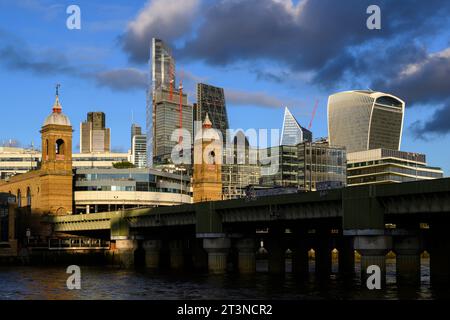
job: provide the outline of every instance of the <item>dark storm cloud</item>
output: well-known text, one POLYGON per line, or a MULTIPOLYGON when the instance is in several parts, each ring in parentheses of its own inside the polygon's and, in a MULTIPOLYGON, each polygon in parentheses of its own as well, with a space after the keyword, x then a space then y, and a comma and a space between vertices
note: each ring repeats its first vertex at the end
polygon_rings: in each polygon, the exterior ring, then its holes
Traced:
POLYGON ((430 56, 415 63, 406 68, 403 73, 397 74, 391 74, 393 80, 380 80, 375 83, 376 87, 384 90, 388 90, 394 94, 405 98, 410 104, 438 103, 446 100, 450 98, 450 48, 444 51, 430 55, 430 56))
POLYGON ((446 105, 439 109, 435 111, 431 118, 425 122, 421 121, 417 121, 411 125, 411 129, 416 136, 417 137, 423 139, 427 139, 428 136, 433 135, 444 135, 450 133, 450 127, 449 123, 450 119, 450 101, 448 101, 446 105))
MULTIPOLYGON (((410 39, 432 32, 439 27, 445 13, 450 8, 450 4, 439 0, 422 1, 418 0, 380 1, 376 3, 381 7, 382 21, 382 29, 373 31, 366 28, 367 8, 374 1, 358 0, 340 1, 330 0, 300 1, 296 7, 290 1, 260 0, 226 0, 217 2, 203 1, 201 5, 201 22, 195 32, 176 53, 178 59, 202 60, 212 65, 224 65, 240 61, 250 61, 254 59, 268 59, 283 63, 296 70, 318 70, 334 59, 344 60, 340 56, 347 53, 350 48, 377 39, 389 39, 400 34, 410 34, 410 39)), ((170 9, 167 14, 156 10, 151 11, 143 9, 121 38, 123 48, 132 60, 147 63, 149 56, 149 44, 152 37, 163 37, 167 34, 167 41, 171 42, 190 33, 193 27, 186 27, 187 19, 179 23, 173 20, 168 29, 163 29, 157 21, 165 21, 165 14, 169 17, 174 14, 170 9)), ((374 49, 375 54, 385 51, 382 42, 379 47, 374 49)), ((146 8, 161 1, 153 0, 146 8)), ((342 68, 349 67, 344 62, 342 68)))
POLYGON ((445 134, 450 133, 450 48, 441 52, 435 53, 424 59, 420 63, 412 64, 405 69, 404 72, 393 78, 389 81, 377 81, 376 86, 382 90, 391 92, 407 101, 407 103, 414 105, 421 104, 426 104, 427 106, 438 105, 444 105, 434 112, 429 120, 420 121, 415 123, 411 128, 416 135, 420 137, 424 137, 434 134, 445 134))

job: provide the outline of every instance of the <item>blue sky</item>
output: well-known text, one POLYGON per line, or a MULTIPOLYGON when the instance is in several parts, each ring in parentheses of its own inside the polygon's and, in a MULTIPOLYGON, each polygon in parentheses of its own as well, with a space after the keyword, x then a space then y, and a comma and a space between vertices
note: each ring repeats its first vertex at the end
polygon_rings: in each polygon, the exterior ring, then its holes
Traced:
POLYGON ((136 122, 145 127, 145 89, 148 73, 148 44, 152 36, 162 38, 172 45, 177 63, 177 79, 182 75, 191 102, 195 102, 195 83, 201 81, 225 88, 231 128, 281 128, 284 106, 288 106, 303 126, 308 126, 316 98, 320 103, 312 127, 314 137, 327 136, 326 107, 328 95, 341 90, 370 88, 395 94, 407 102, 402 150, 427 153, 429 164, 443 167, 447 176, 450 171, 450 120, 450 6, 448 1, 375 1, 353 0, 343 1, 319 0, 314 1, 266 0, 196 0, 102 1, 0 0, 0 53, 1 113, 0 142, 15 138, 23 146, 40 145, 39 128, 53 105, 55 83, 61 83, 61 100, 63 111, 70 117, 74 130, 74 150, 78 150, 80 123, 89 111, 105 111, 113 145, 114 150, 127 151, 132 112, 136 122), (381 30, 368 30, 366 26, 366 7, 375 3, 381 7, 381 30), (72 3, 81 8, 81 30, 66 29, 67 8, 72 3))

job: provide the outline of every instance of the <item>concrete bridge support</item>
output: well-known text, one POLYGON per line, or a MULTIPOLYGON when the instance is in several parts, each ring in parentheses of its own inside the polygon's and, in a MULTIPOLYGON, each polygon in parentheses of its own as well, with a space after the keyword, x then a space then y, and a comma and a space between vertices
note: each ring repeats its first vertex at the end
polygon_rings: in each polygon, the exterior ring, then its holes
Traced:
POLYGON ((332 267, 331 242, 330 236, 329 232, 325 232, 325 229, 316 234, 315 245, 315 271, 317 276, 321 278, 328 278, 331 272, 332 267))
POLYGON ((221 274, 226 272, 227 264, 227 260, 228 252, 230 248, 230 238, 204 238, 203 241, 203 246, 208 254, 208 269, 210 273, 217 274, 221 274))
POLYGON ((192 266, 194 270, 199 271, 207 271, 208 269, 208 254, 204 248, 203 247, 203 239, 202 239, 195 238, 190 241, 190 249, 192 256, 192 266))
POLYGON ((130 268, 134 266, 134 253, 137 248, 138 248, 138 244, 137 240, 116 240, 116 244, 115 244, 117 252, 120 265, 126 268, 130 268))
POLYGON ((445 228, 449 225, 441 222, 432 224, 430 229, 432 233, 431 245, 430 252, 430 273, 432 286, 437 287, 447 287, 450 283, 450 241, 448 237, 448 230, 445 228))
POLYGON ((238 250, 238 269, 239 273, 245 274, 256 273, 256 253, 255 238, 243 238, 238 240, 237 241, 236 246, 238 250))
POLYGON ((388 251, 392 248, 392 236, 376 235, 365 235, 363 236, 356 236, 354 241, 355 249, 360 253, 361 257, 361 277, 362 285, 366 284, 367 278, 372 274, 367 274, 367 268, 372 265, 379 266, 381 273, 381 283, 383 287, 386 281, 386 255, 388 251))
POLYGON ((170 260, 170 268, 174 270, 179 270, 183 269, 184 263, 184 244, 183 240, 182 240, 176 239, 178 240, 172 240, 169 242, 170 260))
POLYGON ((285 236, 285 229, 279 226, 269 229, 269 234, 265 243, 267 243, 266 248, 268 251, 268 269, 269 273, 274 274, 285 274, 285 250, 286 252, 284 234, 285 236))
POLYGON ((354 241, 353 237, 346 236, 342 236, 338 242, 338 256, 339 272, 342 276, 347 277, 352 277, 355 272, 355 262, 354 241))
POLYGON ((161 241, 159 240, 147 240, 143 242, 143 247, 145 251, 145 262, 146 268, 151 269, 158 269, 160 265, 160 259, 161 241))
POLYGON ((308 276, 309 272, 309 262, 308 251, 309 249, 307 237, 302 235, 303 236, 298 236, 294 238, 294 240, 291 245, 292 257, 292 273, 298 276, 304 277, 308 276))
POLYGON ((394 250, 396 254, 396 267, 397 283, 400 285, 420 285, 420 257, 421 249, 420 240, 418 236, 404 236, 394 238, 394 250))

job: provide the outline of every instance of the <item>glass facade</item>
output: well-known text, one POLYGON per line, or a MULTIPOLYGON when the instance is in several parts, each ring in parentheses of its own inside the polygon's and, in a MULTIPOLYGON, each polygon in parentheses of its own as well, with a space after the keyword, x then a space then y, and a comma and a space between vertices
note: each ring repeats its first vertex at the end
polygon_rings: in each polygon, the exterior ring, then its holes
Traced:
POLYGON ((170 88, 171 83, 175 90, 175 60, 170 49, 162 40, 153 38, 152 42, 150 59, 149 63, 150 67, 151 81, 151 87, 147 89, 146 114, 147 158, 147 163, 150 168, 153 164, 154 148, 154 140, 155 130, 154 126, 155 122, 154 120, 155 96, 158 91, 171 89, 170 88))
POLYGON ((331 147, 324 143, 303 143, 298 145, 298 155, 299 167, 303 169, 299 171, 298 177, 299 189, 307 191, 312 191, 317 190, 320 183, 331 183, 342 187, 346 185, 346 152, 344 148, 338 147, 331 147))
POLYGON ((338 147, 331 147, 326 143, 317 143, 306 142, 291 146, 282 146, 270 148, 270 153, 276 154, 278 150, 278 155, 270 159, 278 164, 278 171, 274 174, 261 176, 260 183, 263 186, 297 187, 301 191, 313 191, 317 189, 317 185, 323 182, 329 182, 342 187, 346 185, 346 153, 344 148, 338 147))
MULTIPOLYGON (((153 127, 154 133, 153 152, 153 156, 155 160, 155 165, 157 159, 162 158, 166 155, 170 156, 174 146, 179 142, 176 138, 173 142, 171 138, 175 130, 180 128, 180 116, 179 95, 178 91, 174 91, 171 100, 169 90, 163 89, 155 93, 155 102, 153 112, 153 127)), ((182 127, 189 132, 189 133, 192 138, 193 122, 193 116, 192 105, 188 105, 187 94, 182 94, 182 127)))
POLYGON ((439 168, 427 166, 425 155, 416 153, 385 149, 375 149, 369 151, 350 153, 348 157, 347 173, 348 177, 348 185, 401 182, 441 178, 443 177, 443 171, 439 168))
POLYGON ((181 175, 162 172, 150 169, 139 169, 135 168, 127 169, 80 169, 76 170, 75 179, 75 191, 137 191, 158 192, 181 193, 191 195, 190 188, 190 176, 185 176, 181 177, 181 175))
POLYGON ((399 99, 393 96, 379 92, 358 90, 338 93, 330 96, 328 102, 328 132, 330 145, 335 146, 345 146, 348 152, 353 152, 367 150, 377 148, 383 148, 399 150, 401 142, 401 137, 405 104, 399 99))
POLYGON ((285 110, 282 129, 282 134, 281 138, 280 145, 293 146, 297 145, 299 143, 306 141, 312 142, 312 132, 300 126, 299 124, 287 107, 286 106, 285 110))
MULTIPOLYGON (((212 127, 221 131, 225 143, 226 131, 229 127, 227 112, 226 108, 225 97, 223 88, 213 86, 201 83, 197 84, 197 103, 194 109, 194 125, 196 120, 202 123, 206 116, 207 113, 212 124, 212 127)), ((193 133, 197 133, 197 128, 195 128, 193 133)))

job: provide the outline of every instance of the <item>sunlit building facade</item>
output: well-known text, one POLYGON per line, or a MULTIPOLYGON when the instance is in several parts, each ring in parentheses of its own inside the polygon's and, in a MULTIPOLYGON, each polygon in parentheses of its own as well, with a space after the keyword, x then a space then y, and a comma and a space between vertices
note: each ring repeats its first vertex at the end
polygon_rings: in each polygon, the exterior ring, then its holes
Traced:
POLYGON ((282 130, 280 145, 289 146, 294 146, 302 142, 307 141, 312 142, 312 132, 300 126, 298 122, 287 107, 285 109, 282 130))
POLYGON ((380 148, 371 150, 348 153, 347 158, 347 177, 348 185, 378 184, 387 183, 397 183, 420 180, 427 180, 441 178, 443 177, 443 172, 441 168, 428 166, 426 162, 426 158, 425 154, 385 149, 380 148))
POLYGON ((353 152, 381 148, 396 150, 400 150, 405 104, 403 101, 397 97, 385 93, 367 90, 356 90, 337 93, 330 96, 328 100, 328 135, 330 146, 342 146, 346 147, 347 152, 353 152))

